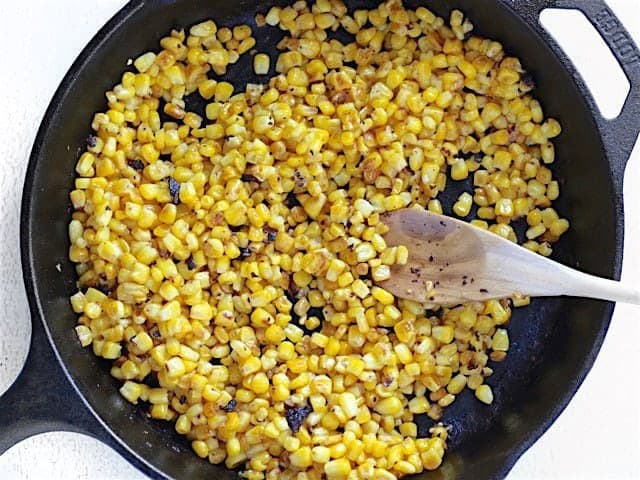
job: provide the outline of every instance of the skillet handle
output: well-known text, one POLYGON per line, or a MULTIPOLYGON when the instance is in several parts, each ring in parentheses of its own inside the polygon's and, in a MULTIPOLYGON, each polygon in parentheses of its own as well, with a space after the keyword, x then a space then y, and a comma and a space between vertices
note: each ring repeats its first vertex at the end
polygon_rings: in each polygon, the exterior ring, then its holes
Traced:
POLYGON ((0 398, 0 455, 19 442, 34 435, 51 431, 70 431, 90 435, 112 446, 114 441, 83 402, 66 377, 48 341, 43 325, 37 318, 32 323, 32 332, 30 350, 24 366, 18 378, 0 398))
POLYGON ((630 84, 630 90, 620 113, 616 118, 607 119, 598 113, 596 120, 607 151, 610 157, 618 192, 621 196, 625 167, 640 132, 640 50, 620 21, 603 0, 511 0, 507 3, 533 28, 548 41, 550 37, 539 21, 540 12, 547 8, 575 9, 581 11, 598 32, 613 54, 624 72, 630 84))

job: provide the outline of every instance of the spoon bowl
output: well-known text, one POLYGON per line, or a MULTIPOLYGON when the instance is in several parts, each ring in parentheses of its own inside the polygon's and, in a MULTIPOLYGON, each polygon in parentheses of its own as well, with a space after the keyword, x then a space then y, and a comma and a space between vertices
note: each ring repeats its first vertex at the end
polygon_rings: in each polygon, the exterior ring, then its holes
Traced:
POLYGON ((495 234, 466 222, 417 208, 407 208, 383 214, 382 219, 390 228, 384 239, 389 246, 405 245, 409 251, 408 261, 405 265, 396 264, 391 267, 391 278, 377 283, 384 288, 399 297, 434 305, 452 305, 473 301, 526 296, 558 296, 562 295, 595 298, 640 304, 640 291, 617 282, 585 274, 548 259, 495 234))

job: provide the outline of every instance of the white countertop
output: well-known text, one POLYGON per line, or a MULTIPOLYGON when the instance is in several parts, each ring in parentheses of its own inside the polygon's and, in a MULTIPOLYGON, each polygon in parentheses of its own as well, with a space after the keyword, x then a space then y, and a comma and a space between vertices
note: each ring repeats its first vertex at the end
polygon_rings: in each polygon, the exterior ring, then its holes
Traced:
MULTIPOLYGON (((19 258, 19 209, 24 174, 36 129, 55 89, 76 56, 99 28, 124 4, 126 0, 0 0, 0 178, 0 349, 0 392, 4 392, 17 375, 26 356, 30 328, 30 317, 21 277, 19 258)), ((509 480, 554 479, 640 479, 640 383, 637 376, 640 354, 640 308, 626 305, 618 305, 606 341, 593 369, 570 405, 550 429, 519 461, 509 476, 509 480)), ((23 441, 0 457, 0 479, 144 479, 145 477, 114 452, 94 439, 72 433, 48 433, 23 441)), ((640 189, 631 187, 640 185, 640 146, 637 145, 626 172, 625 181, 626 232, 623 280, 640 285, 640 189)), ((609 0, 609 4, 640 44, 640 2, 636 0, 609 0)), ((591 43, 596 35, 583 32, 562 18, 548 20, 564 27, 584 59, 592 55, 591 43)), ((619 89, 610 78, 611 72, 593 61, 585 76, 610 87, 610 94, 599 95, 599 102, 609 106, 619 89)))

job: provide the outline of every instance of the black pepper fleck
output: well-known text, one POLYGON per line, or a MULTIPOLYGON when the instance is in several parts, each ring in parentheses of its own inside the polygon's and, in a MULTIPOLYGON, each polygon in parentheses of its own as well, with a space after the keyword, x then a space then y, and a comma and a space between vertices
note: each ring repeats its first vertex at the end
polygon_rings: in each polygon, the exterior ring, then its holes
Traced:
POLYGON ((86 144, 89 148, 93 148, 96 147, 97 143, 97 137, 93 135, 89 135, 86 139, 86 144))
POLYGON ((194 259, 193 256, 189 256, 189 257, 186 262, 187 266, 190 269, 188 270, 192 270, 196 268, 196 264, 194 259))
POLYGON ((241 259, 245 259, 251 256, 252 252, 251 252, 250 248, 246 247, 242 247, 241 249, 240 247, 240 257, 241 259))

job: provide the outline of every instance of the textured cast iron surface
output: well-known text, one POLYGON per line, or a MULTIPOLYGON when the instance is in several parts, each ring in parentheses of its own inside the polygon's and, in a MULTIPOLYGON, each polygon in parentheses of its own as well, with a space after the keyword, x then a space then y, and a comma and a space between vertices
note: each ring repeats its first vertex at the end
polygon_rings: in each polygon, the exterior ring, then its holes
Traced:
MULTIPOLYGON (((75 163, 88 131, 92 113, 106 108, 103 93, 117 82, 127 60, 156 47, 159 39, 174 26, 187 26, 210 16, 220 25, 252 22, 256 11, 267 11, 269 3, 244 0, 237 2, 206 0, 160 1, 130 3, 100 32, 75 63, 52 102, 34 146, 23 198, 22 226, 25 281, 35 318, 33 348, 25 372, 0 402, 12 399, 20 405, 22 420, 8 417, 7 408, 0 408, 0 452, 28 435, 56 428, 87 432, 104 440, 149 475, 182 478, 237 478, 235 473, 199 460, 170 425, 148 419, 142 408, 129 405, 117 392, 118 382, 110 377, 108 365, 78 345, 73 328, 76 319, 67 302, 76 281, 73 267, 67 259, 67 225, 71 215, 67 193, 72 189, 75 163), (30 384, 45 385, 55 400, 56 409, 18 399, 30 384), (62 381, 64 374, 45 345, 45 336, 49 334, 73 387, 62 381), (48 359, 35 364, 38 356, 48 359), (99 420, 87 412, 93 409, 99 420), (38 318, 44 319, 47 333, 38 318)), ((521 17, 503 3, 480 0, 426 0, 422 3, 445 17, 453 6, 467 12, 479 33, 498 40, 532 72, 539 87, 535 92, 548 115, 559 118, 565 130, 557 140, 558 161, 556 173, 564 182, 559 210, 572 220, 572 231, 557 249, 557 259, 590 273, 617 278, 620 274, 622 239, 621 171, 638 129, 638 119, 609 125, 597 116, 593 101, 558 47, 536 26, 537 35, 521 18, 534 22, 542 6, 562 2, 542 1, 513 2, 521 17), (604 136, 607 148, 603 146, 598 127, 616 126, 604 136)), ((525 449, 540 436, 563 409, 590 368, 602 342, 612 314, 611 303, 561 298, 535 300, 530 307, 516 310, 510 323, 511 347, 506 361, 497 365, 488 382, 494 389, 496 400, 490 408, 479 403, 466 390, 444 416, 443 421, 452 426, 450 450, 440 471, 419 478, 502 478, 525 449)), ((237 87, 254 80, 248 55, 228 72, 237 87)), ((280 31, 268 28, 259 30, 257 50, 271 51, 280 31)), ((443 196, 448 204, 462 185, 449 187, 443 196)), ((578 2, 582 7, 603 6, 599 1, 578 2)), ((420 419, 420 429, 425 432, 432 422, 420 419)), ((631 82, 638 95, 639 74, 631 82)), ((359 7, 376 2, 349 2, 359 7)))

